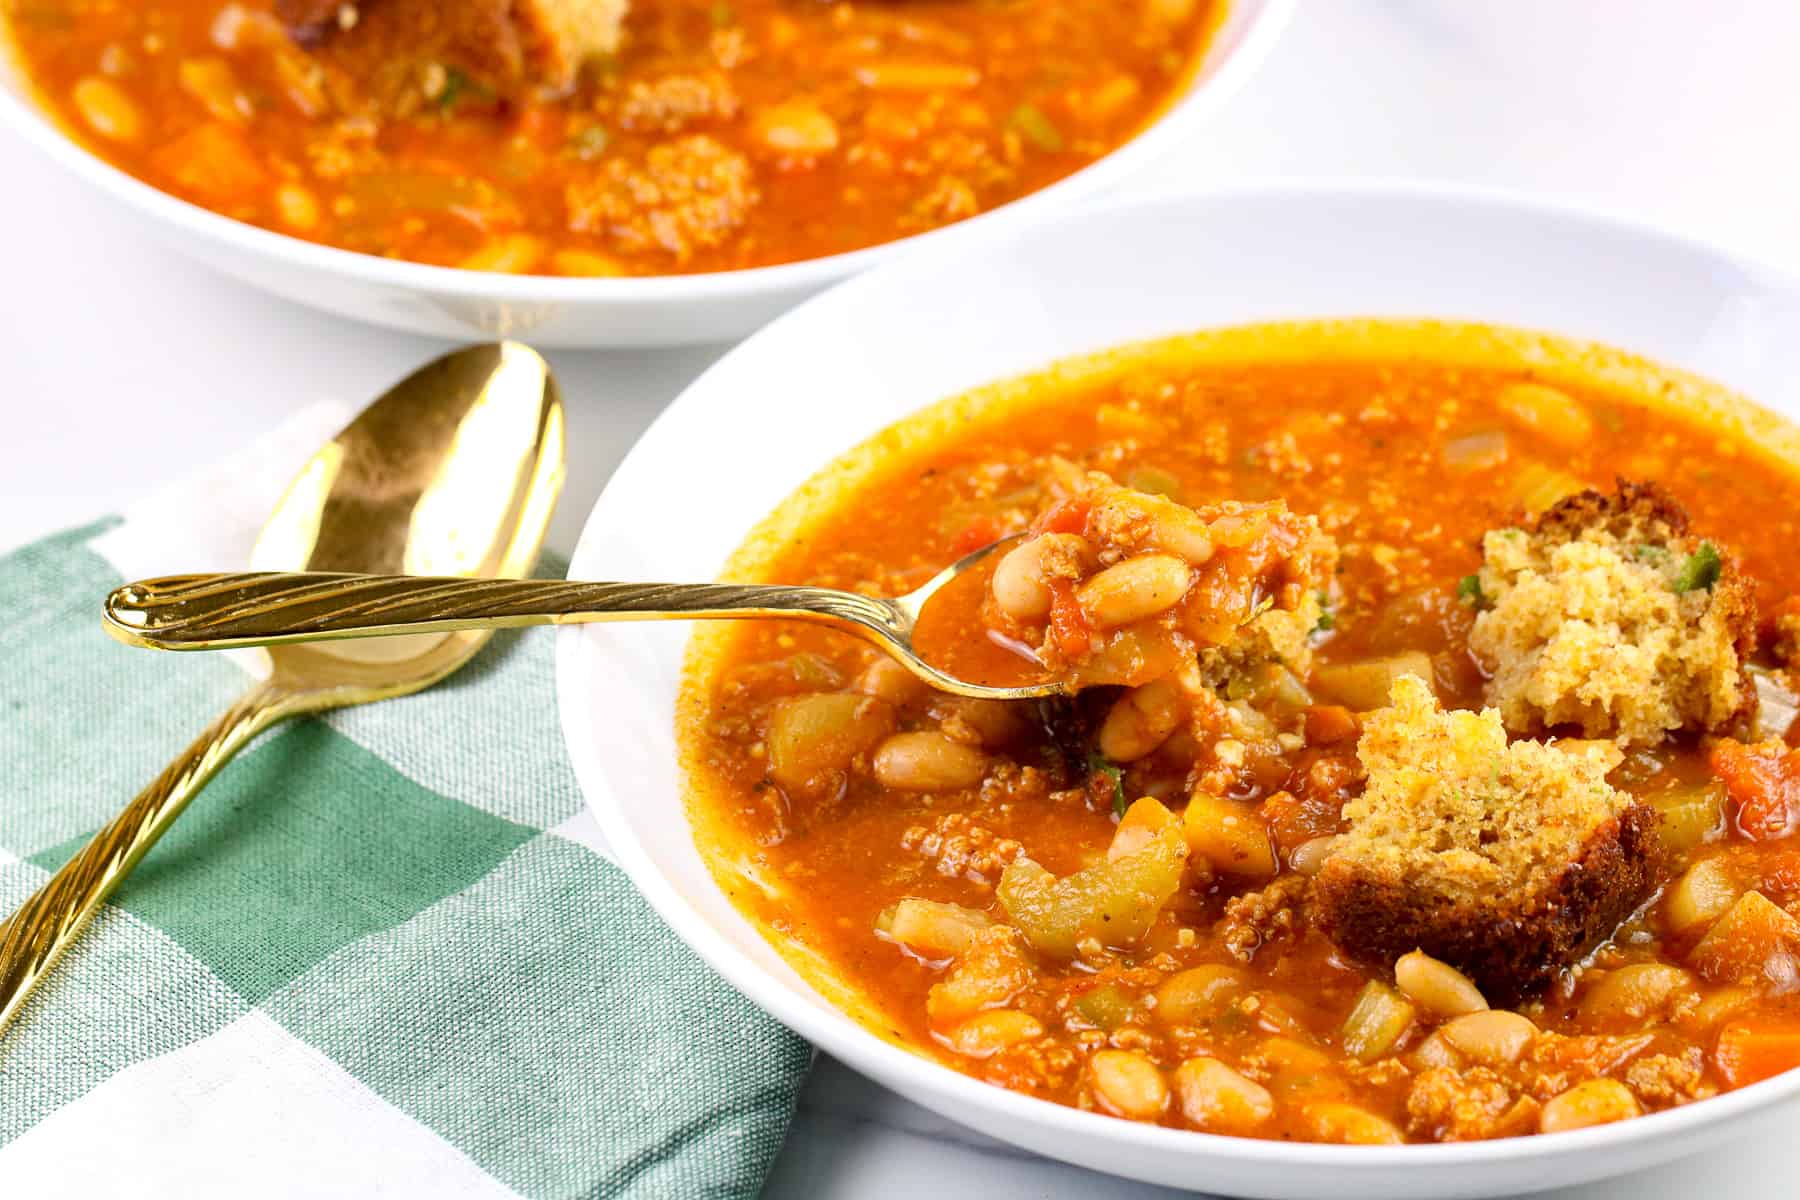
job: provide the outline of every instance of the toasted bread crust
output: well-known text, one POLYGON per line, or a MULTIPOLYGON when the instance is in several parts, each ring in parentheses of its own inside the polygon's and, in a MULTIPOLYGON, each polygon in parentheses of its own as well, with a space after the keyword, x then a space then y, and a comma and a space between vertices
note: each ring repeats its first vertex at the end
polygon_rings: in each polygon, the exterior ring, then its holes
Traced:
POLYGON ((1652 540, 1665 543, 1688 535, 1691 517, 1681 502, 1655 481, 1634 481, 1620 478, 1616 482, 1616 491, 1612 496, 1592 488, 1563 498, 1540 515, 1533 529, 1541 538, 1564 541, 1573 540, 1588 532, 1602 531, 1618 539, 1652 540))
POLYGON ((1354 861, 1329 859, 1315 882, 1314 899, 1320 924, 1343 951, 1382 969, 1417 948, 1464 971, 1494 1005, 1510 1006, 1542 990, 1561 969, 1579 960, 1635 910, 1653 883, 1655 811, 1640 802, 1595 830, 1579 856, 1547 887, 1535 894, 1495 896, 1483 903, 1440 897, 1397 873, 1383 876, 1354 861))
POLYGON ((454 67, 478 79, 495 93, 567 91, 585 62, 618 49, 627 5, 623 0, 278 0, 274 9, 296 43, 325 53, 379 103, 399 109, 424 66, 454 67))

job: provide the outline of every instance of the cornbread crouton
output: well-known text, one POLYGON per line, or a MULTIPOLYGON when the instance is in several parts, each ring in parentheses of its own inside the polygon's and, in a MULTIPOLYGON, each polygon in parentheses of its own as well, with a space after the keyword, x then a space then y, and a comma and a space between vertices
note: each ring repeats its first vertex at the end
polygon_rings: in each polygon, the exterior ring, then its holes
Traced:
POLYGON ((455 0, 449 3, 420 0, 277 0, 276 12, 298 44, 316 48, 328 62, 343 69, 375 101, 389 107, 401 106, 408 90, 423 87, 426 100, 439 100, 448 69, 459 70, 493 94, 567 91, 586 62, 618 50, 629 0, 455 0))
POLYGON ((1652 810, 1606 784, 1605 775, 1621 756, 1604 746, 1571 753, 1538 742, 1509 743, 1498 712, 1444 712, 1424 681, 1404 675, 1393 682, 1391 707, 1369 716, 1357 750, 1368 773, 1368 788, 1342 810, 1350 828, 1336 841, 1315 882, 1314 899, 1322 926, 1345 952, 1386 966, 1415 948, 1463 970, 1495 1004, 1510 1004, 1537 989, 1615 928, 1635 907, 1652 882, 1652 810))
POLYGON ((1514 733, 1531 734, 1558 727, 1577 727, 1587 737, 1614 737, 1621 745, 1653 744, 1672 731, 1724 733, 1748 717, 1755 703, 1754 683, 1742 666, 1754 648, 1757 622, 1752 588, 1725 547, 1689 534, 1687 512, 1655 484, 1622 482, 1612 497, 1591 490, 1566 498, 1542 514, 1533 527, 1493 530, 1484 536, 1478 598, 1488 606, 1475 620, 1469 645, 1494 671, 1485 695, 1514 733))

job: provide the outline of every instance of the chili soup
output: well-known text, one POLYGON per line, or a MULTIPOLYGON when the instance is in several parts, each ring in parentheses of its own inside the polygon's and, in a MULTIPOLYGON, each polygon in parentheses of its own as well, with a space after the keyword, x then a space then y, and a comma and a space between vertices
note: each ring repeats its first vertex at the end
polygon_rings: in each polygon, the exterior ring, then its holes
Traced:
POLYGON ((1040 189, 1102 157, 1134 135, 1183 89, 1223 9, 1218 0, 1140 0, 1103 6, 1068 0, 944 0, 940 3, 647 0, 461 0, 447 5, 418 0, 147 0, 138 4, 8 0, 0 7, 25 74, 48 109, 94 153, 154 186, 230 217, 324 244, 409 261, 503 272, 598 276, 712 272, 800 261, 882 243, 964 219, 1040 189))
POLYGON ((1451 1141, 1572 1130, 1697 1101, 1800 1065, 1800 754, 1794 751, 1800 574, 1791 554, 1800 478, 1784 455, 1800 442, 1719 389, 1597 347, 1474 327, 1371 322, 1243 329, 1127 349, 945 403, 891 429, 807 486, 733 560, 731 576, 902 594, 969 549, 1017 535, 983 578, 942 601, 929 653, 969 678, 999 682, 1052 671, 1072 687, 1070 700, 1007 705, 936 695, 868 646, 829 629, 779 624, 709 628, 696 638, 678 714, 697 840, 723 888, 795 965, 882 1034, 992 1085, 1125 1119, 1249 1137, 1356 1143, 1451 1141))

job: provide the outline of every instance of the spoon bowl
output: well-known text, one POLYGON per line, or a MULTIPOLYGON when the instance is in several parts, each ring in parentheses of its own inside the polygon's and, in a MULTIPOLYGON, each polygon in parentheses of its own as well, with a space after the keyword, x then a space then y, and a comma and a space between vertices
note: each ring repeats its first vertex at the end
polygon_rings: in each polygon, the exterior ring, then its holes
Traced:
MULTIPOLYGON (((563 482, 565 435, 560 399, 548 366, 537 352, 517 342, 468 347, 430 362, 394 386, 313 457, 290 484, 253 548, 250 565, 260 572, 407 572, 482 579, 528 576, 537 557, 563 482)), ((469 659, 492 634, 492 628, 376 638, 355 643, 269 646, 271 677, 287 677, 321 698, 334 696, 330 707, 405 694, 434 684, 469 659)))
MULTIPOLYGON (((262 569, 329 571, 423 570, 466 578, 529 574, 562 485, 565 436, 560 397, 546 362, 526 346, 501 343, 469 348, 437 359, 392 388, 310 459, 288 488, 259 538, 252 561, 262 569)), ((260 732, 289 717, 409 694, 434 684, 469 660, 492 632, 486 628, 340 644, 273 647, 260 680, 0 927, 0 1029, 16 1016, 31 992, 103 903, 211 777, 260 732)))

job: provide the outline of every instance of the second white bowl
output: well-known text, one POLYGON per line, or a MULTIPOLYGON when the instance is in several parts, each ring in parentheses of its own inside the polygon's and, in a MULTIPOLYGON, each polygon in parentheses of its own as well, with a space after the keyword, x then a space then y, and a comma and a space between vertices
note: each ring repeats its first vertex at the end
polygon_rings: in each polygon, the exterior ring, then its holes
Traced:
POLYGON ((416 264, 334 249, 244 224, 166 194, 108 165, 69 138, 33 100, 6 47, 0 43, 0 123, 13 128, 152 232, 228 275, 288 299, 353 319, 458 340, 513 336, 554 347, 629 348, 726 341, 740 337, 831 284, 917 247, 1022 225, 1096 191, 1192 141, 1197 128, 1259 63, 1289 16, 1294 0, 1233 0, 1186 92, 1141 134, 1106 157, 1049 187, 960 224, 858 251, 784 265, 701 275, 596 279, 503 275, 416 264))

